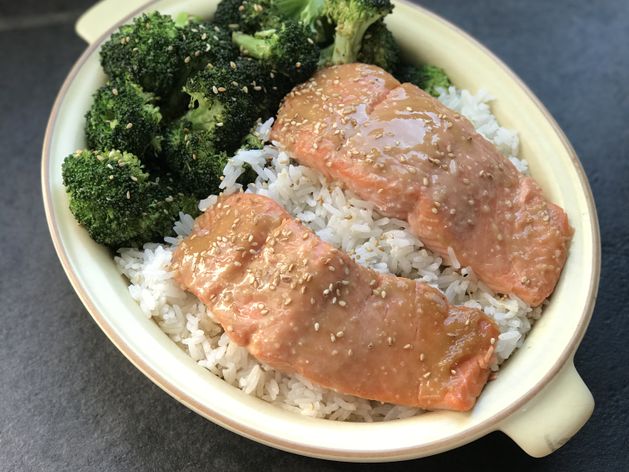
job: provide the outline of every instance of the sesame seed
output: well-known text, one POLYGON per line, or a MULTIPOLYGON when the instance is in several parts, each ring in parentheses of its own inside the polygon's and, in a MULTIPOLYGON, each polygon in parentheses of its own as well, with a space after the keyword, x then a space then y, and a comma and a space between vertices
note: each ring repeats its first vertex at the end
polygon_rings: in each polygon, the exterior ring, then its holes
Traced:
POLYGON ((421 360, 419 361, 424 361, 425 357, 425 354, 423 353, 421 353, 419 359, 421 360))
POLYGON ((430 377, 431 373, 432 372, 425 372, 427 373, 423 374, 423 378, 427 378, 430 377))
POLYGON ((336 337, 338 338, 342 338, 344 335, 344 331, 341 330, 336 333, 336 337))
POLYGON ((452 375, 456 375, 456 371, 455 369, 451 369, 450 372, 452 375))
POLYGON ((335 267, 330 265, 329 267, 328 265, 328 270, 332 272, 334 272, 336 270, 335 267))
POLYGON ((126 128, 127 129, 131 129, 133 127, 133 123, 129 123, 131 122, 127 123, 126 128))
POLYGON ((291 298, 287 298, 284 302, 284 306, 288 306, 292 301, 291 298))
POLYGON ((490 340, 490 344, 493 345, 495 344, 496 340, 496 339, 492 337, 490 340))
POLYGON ((407 344, 405 345, 404 345, 403 349, 407 350, 412 348, 412 345, 411 344, 407 344))
POLYGON ((330 334, 330 340, 333 344, 336 340, 336 336, 334 334, 330 334))
POLYGON ((234 261, 234 265, 238 267, 242 266, 241 262, 237 261, 234 261))
POLYGON ((340 300, 338 303, 341 307, 345 307, 347 304, 344 300, 340 300))
POLYGON ((267 315, 269 312, 269 310, 267 309, 263 309, 261 312, 262 315, 267 315))

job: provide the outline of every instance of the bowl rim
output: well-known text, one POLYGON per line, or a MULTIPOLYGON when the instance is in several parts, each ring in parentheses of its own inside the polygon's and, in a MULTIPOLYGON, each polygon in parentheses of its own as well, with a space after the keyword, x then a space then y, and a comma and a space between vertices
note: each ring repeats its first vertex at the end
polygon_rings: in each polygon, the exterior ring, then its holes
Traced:
POLYGON ((50 188, 50 158, 51 144, 61 106, 76 76, 85 63, 97 50, 103 41, 123 24, 162 0, 150 0, 128 14, 105 31, 101 36, 88 46, 73 65, 56 96, 47 124, 43 142, 41 166, 41 184, 44 207, 47 223, 55 250, 65 272, 74 290, 94 321, 121 353, 139 370, 155 384, 176 400, 202 416, 231 431, 258 442, 287 451, 313 457, 341 460, 384 460, 416 456, 428 447, 436 453, 460 446, 496 429, 499 423, 520 409, 541 391, 559 372, 572 357, 585 333, 593 313, 600 281, 601 255, 600 231, 594 198, 584 169, 572 145, 554 118, 542 103, 516 74, 501 60, 485 46, 465 31, 432 11, 408 0, 393 0, 420 11, 460 35, 500 67, 526 95, 545 118, 562 144, 576 171, 587 203, 593 249, 593 263, 587 297, 587 302, 582 311, 576 328, 561 354, 539 381, 517 400, 478 424, 446 438, 420 445, 373 452, 366 458, 364 452, 340 449, 322 448, 275 436, 235 421, 214 409, 206 408, 185 392, 185 388, 168 382, 158 371, 145 363, 138 354, 128 347, 120 336, 113 330, 106 317, 93 304, 79 277, 73 270, 67 253, 62 245, 50 188))

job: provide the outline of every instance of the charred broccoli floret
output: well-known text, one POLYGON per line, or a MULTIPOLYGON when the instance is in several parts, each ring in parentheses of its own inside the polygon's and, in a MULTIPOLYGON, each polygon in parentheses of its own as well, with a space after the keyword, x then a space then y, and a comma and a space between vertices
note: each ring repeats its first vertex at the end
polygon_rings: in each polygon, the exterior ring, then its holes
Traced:
POLYGON ((393 7, 390 0, 325 0, 324 7, 324 12, 336 26, 334 40, 334 46, 331 58, 331 64, 342 64, 356 62, 365 33, 369 27, 392 11, 393 7))
POLYGON ((95 93, 92 106, 86 115, 85 132, 88 146, 92 149, 123 149, 138 156, 143 156, 149 148, 159 150, 160 138, 160 125, 162 118, 159 108, 155 104, 156 98, 154 94, 143 91, 141 87, 127 79, 121 78, 109 82, 95 93))
POLYGON ((391 73, 399 67, 401 51, 395 39, 382 20, 370 26, 364 35, 361 48, 357 58, 359 62, 376 65, 391 73))
POLYGON ((400 68, 395 75, 397 79, 403 82, 408 82, 412 83, 435 97, 439 96, 438 88, 442 88, 447 89, 452 84, 444 70, 438 67, 431 65, 413 66, 415 65, 405 65, 400 68))
POLYGON ((179 79, 183 60, 176 45, 180 37, 180 29, 169 15, 162 15, 156 11, 138 17, 130 24, 123 26, 111 36, 109 40, 102 45, 101 52, 101 63, 106 73, 112 78, 127 75, 145 90, 156 94, 160 97, 165 97, 174 87, 179 79))
POLYGON ((196 214, 196 199, 178 192, 171 186, 164 182, 156 183, 145 171, 138 158, 132 154, 118 151, 108 151, 104 152, 84 150, 67 156, 62 167, 63 180, 69 199, 69 207, 78 222, 85 227, 90 235, 96 242, 115 248, 126 246, 137 246, 149 241, 158 241, 172 232, 172 227, 180 211, 196 214))
POLYGON ((294 84, 302 82, 309 78, 316 70, 319 57, 319 49, 315 42, 308 35, 306 31, 298 22, 286 21, 276 28, 259 31, 252 35, 245 34, 240 32, 234 32, 232 38, 235 44, 239 46, 243 54, 258 59, 270 68, 287 77, 294 84))

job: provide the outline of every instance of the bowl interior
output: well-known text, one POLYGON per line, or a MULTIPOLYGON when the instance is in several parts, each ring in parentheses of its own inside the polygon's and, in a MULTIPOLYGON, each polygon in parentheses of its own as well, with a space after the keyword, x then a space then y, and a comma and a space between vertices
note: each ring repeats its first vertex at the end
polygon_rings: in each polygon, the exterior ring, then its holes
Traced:
MULTIPOLYGON (((503 366, 497 379, 488 385, 471 413, 432 412, 408 419, 376 424, 344 423, 306 418, 280 409, 243 393, 197 365, 145 316, 129 295, 125 279, 117 272, 110 253, 92 241, 69 212, 61 177, 61 165, 65 156, 84 145, 83 118, 91 103, 91 94, 105 79, 99 64, 97 48, 89 48, 76 65, 60 94, 51 118, 44 149, 43 170, 44 197, 53 240, 65 269, 77 292, 96 321, 122 352, 149 377, 175 398, 206 417, 232 430, 261 442, 307 455, 340 459, 398 459, 432 454, 470 441, 498 427, 498 421, 536 392, 573 354, 589 320, 598 276, 598 231, 591 193, 581 167, 569 144, 548 113, 505 67, 483 48, 459 30, 429 12, 405 3, 397 3, 388 23, 409 57, 415 61, 434 63, 444 68, 457 86, 474 92, 482 88, 488 90, 496 99, 492 107, 501 124, 518 130, 521 141, 521 156, 528 161, 531 173, 543 188, 547 197, 564 208, 575 231, 567 263, 554 295, 521 349, 503 366)), ((150 8, 169 13, 184 11, 207 17, 214 11, 216 0, 163 0, 151 4, 150 8)))

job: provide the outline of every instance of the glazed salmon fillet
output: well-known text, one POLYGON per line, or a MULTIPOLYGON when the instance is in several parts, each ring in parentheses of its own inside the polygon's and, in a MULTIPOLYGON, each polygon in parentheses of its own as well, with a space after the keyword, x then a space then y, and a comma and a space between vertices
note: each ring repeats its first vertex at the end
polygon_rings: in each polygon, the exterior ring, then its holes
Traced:
POLYGON ((350 64, 321 70, 308 82, 299 86, 285 98, 271 135, 295 160, 319 170, 329 178, 340 182, 361 198, 372 202, 382 215, 408 220, 411 231, 430 249, 443 257, 449 257, 452 250, 462 266, 470 266, 480 279, 497 292, 516 295, 530 305, 538 305, 553 292, 565 262, 572 231, 563 210, 545 199, 540 188, 532 178, 523 175, 489 142, 477 133, 470 122, 412 84, 400 84, 379 68, 362 64, 350 64), (372 84, 372 92, 364 99, 354 90, 356 82, 372 84), (342 139, 338 137, 337 129, 343 129, 342 139))
POLYGON ((224 197, 197 219, 193 231, 175 250, 172 265, 176 281, 206 304, 232 340, 248 349, 258 360, 285 373, 298 374, 325 387, 364 398, 428 409, 470 410, 488 379, 490 365, 494 362, 494 345, 499 333, 495 323, 482 312, 471 308, 450 306, 441 292, 422 283, 376 272, 359 265, 343 252, 324 242, 270 198, 252 194, 238 194, 224 197))

